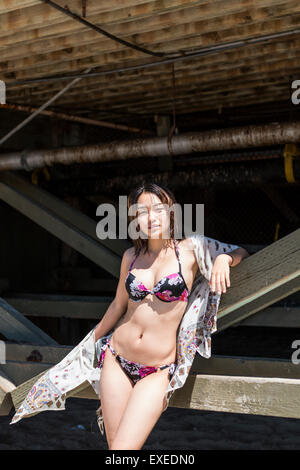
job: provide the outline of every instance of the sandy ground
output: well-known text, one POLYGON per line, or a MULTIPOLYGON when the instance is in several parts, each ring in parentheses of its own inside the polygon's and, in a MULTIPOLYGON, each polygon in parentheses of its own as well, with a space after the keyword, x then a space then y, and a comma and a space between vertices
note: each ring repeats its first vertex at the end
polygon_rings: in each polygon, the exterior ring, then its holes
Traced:
MULTIPOLYGON (((284 418, 265 416, 182 409, 169 407, 162 415, 146 441, 143 449, 162 450, 300 450, 300 419, 284 418)), ((99 401, 70 398, 66 401, 66 411, 45 411, 31 418, 24 419, 13 425, 8 425, 14 413, 13 409, 9 416, 0 416, 0 450, 42 450, 107 450, 106 440, 101 434, 97 425, 95 412, 99 401)), ((257 329, 248 330, 236 328, 214 337, 212 354, 224 354, 251 355, 289 358, 292 352, 291 344, 294 339, 300 338, 300 331, 293 329, 257 329)))
MULTIPOLYGON (((300 419, 295 419, 259 416, 242 414, 212 412, 174 408, 169 407, 162 415, 145 443, 143 449, 176 450, 239 450, 295 450, 300 448, 300 419)), ((13 425, 9 425, 9 417, 0 417, 0 450, 108 450, 106 440, 101 434, 96 423, 95 412, 98 401, 70 398, 66 402, 66 411, 45 411, 31 418, 24 419, 13 425), (79 424, 83 429, 78 428, 79 424)))

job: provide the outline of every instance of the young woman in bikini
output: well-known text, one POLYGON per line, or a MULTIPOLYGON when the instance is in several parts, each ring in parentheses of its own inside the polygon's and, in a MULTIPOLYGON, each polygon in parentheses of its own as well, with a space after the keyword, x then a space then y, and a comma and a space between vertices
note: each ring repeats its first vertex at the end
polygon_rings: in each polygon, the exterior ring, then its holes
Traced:
MULTIPOLYGON (((103 417, 109 450, 132 449, 141 449, 164 409, 164 394, 176 366, 176 340, 177 330, 186 308, 189 295, 198 267, 194 254, 188 238, 180 240, 174 239, 174 219, 165 208, 176 202, 171 191, 155 184, 148 183, 139 187, 129 195, 128 205, 137 204, 138 208, 137 217, 138 227, 147 237, 133 240, 134 246, 124 252, 121 264, 119 281, 115 297, 95 331, 95 341, 105 335, 117 325, 109 344, 100 358, 102 369, 100 383, 100 392, 103 417), (170 226, 169 237, 165 238, 168 223, 170 226)), ((210 285, 213 291, 226 292, 226 281, 229 287, 229 257, 225 255, 216 260, 217 270, 221 275, 212 277, 210 285)))

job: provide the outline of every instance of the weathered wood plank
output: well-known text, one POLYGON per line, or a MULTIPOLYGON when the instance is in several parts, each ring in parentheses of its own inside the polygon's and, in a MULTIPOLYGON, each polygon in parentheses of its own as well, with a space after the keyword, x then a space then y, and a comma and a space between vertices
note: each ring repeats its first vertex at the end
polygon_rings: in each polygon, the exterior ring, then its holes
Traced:
MULTIPOLYGON (((35 295, 23 297, 22 295, 17 297, 4 297, 4 300, 14 307, 25 316, 31 316, 55 318, 89 319, 100 320, 105 313, 114 297, 101 297, 50 295, 35 295)), ((287 328, 300 328, 300 307, 294 307, 288 306, 271 306, 259 311, 232 326, 257 326, 287 328)))
POLYGON ((249 317, 255 313, 271 305, 276 301, 283 299, 289 295, 299 291, 299 280, 300 279, 296 278, 279 286, 268 292, 263 295, 263 290, 259 298, 253 299, 249 303, 247 302, 243 305, 241 304, 235 308, 232 308, 230 312, 225 307, 223 311, 219 310, 220 314, 224 312, 226 316, 218 320, 218 332, 219 332, 230 326, 238 325, 239 321, 249 317))
POLYGON ((11 407, 12 409, 13 404, 10 392, 7 393, 0 389, 0 416, 6 416, 10 413, 11 407))
POLYGON ((57 344, 57 342, 15 309, 1 298, 0 299, 0 332, 9 340, 11 340, 36 344, 57 344))
MULTIPOLYGON (((104 24, 109 28, 110 32, 130 41, 133 34, 137 37, 137 44, 151 44, 151 49, 161 48, 162 38, 165 40, 164 47, 171 51, 176 50, 178 46, 174 42, 185 41, 190 42, 193 37, 200 44, 204 42, 200 35, 210 32, 212 28, 221 35, 228 28, 236 28, 238 19, 250 14, 249 9, 241 5, 241 0, 223 0, 221 9, 217 9, 215 4, 207 3, 203 5, 189 2, 179 6, 173 1, 172 9, 162 11, 151 16, 140 15, 141 11, 146 9, 144 5, 135 8, 121 9, 117 11, 111 11, 96 15, 90 16, 89 21, 94 21, 98 24, 104 24), (226 23, 223 21, 226 14, 226 23)), ((3 58, 4 63, 2 70, 0 65, 0 72, 11 72, 17 70, 29 69, 37 65, 54 66, 58 63, 67 62, 74 59, 87 59, 95 54, 95 61, 99 54, 110 53, 124 49, 122 45, 83 26, 77 22, 65 17, 65 22, 59 23, 64 32, 65 40, 61 42, 61 37, 55 38, 53 31, 50 37, 43 41, 36 41, 27 45, 22 42, 18 48, 7 48, 6 54, 3 58), (68 47, 72 47, 72 55, 70 55, 68 47)), ((267 12, 268 6, 259 4, 256 9, 255 16, 249 23, 255 27, 259 16, 263 17, 267 29, 268 16, 267 12)), ((282 1, 276 0, 280 5, 272 4, 273 15, 270 20, 274 20, 274 9, 282 10, 282 1)), ((300 12, 300 7, 294 6, 294 13, 300 12)), ((155 6, 160 6, 158 1, 155 6)))
POLYGON ((117 239, 114 240, 110 239, 100 240, 96 234, 96 222, 68 205, 46 191, 29 183, 24 179, 10 172, 1 172, 0 177, 0 198, 20 212, 72 247, 116 277, 119 276, 121 256, 125 249, 131 246, 127 240, 117 239))
POLYGON ((19 386, 33 377, 35 377, 42 372, 46 372, 46 370, 52 367, 54 363, 39 362, 23 361, 12 361, 8 360, 5 364, 1 365, 1 369, 7 374, 8 374, 12 381, 17 386, 19 386))
POLYGON ((170 406, 193 409, 223 412, 238 413, 294 418, 300 418, 300 409, 298 405, 300 396, 300 379, 249 377, 232 377, 217 375, 210 375, 196 376, 190 375, 185 384, 181 389, 177 390, 170 400, 170 406))
POLYGON ((231 287, 226 293, 222 295, 217 320, 218 332, 242 320, 256 312, 297 291, 300 289, 300 228, 244 260, 237 266, 231 270, 231 287))
POLYGON ((300 307, 281 307, 269 307, 250 316, 238 323, 238 326, 260 326, 267 327, 290 328, 300 328, 300 307))
POLYGON ((16 386, 12 381, 5 373, 1 367, 0 369, 0 389, 5 393, 9 392, 15 389, 16 387, 16 386))
MULTIPOLYGON (((183 387, 177 390, 171 398, 169 405, 174 407, 214 411, 263 415, 283 417, 300 418, 300 410, 298 405, 300 393, 300 380, 283 378, 239 377, 241 376, 230 377, 222 375, 195 375, 191 373, 183 387)), ((23 400, 37 378, 37 377, 18 387, 10 393, 14 407, 18 409, 23 400)), ((74 391, 66 395, 70 397, 98 399, 90 384, 86 381, 74 391)))
POLYGON ((22 363, 35 364, 33 357, 34 357, 41 362, 48 363, 54 365, 61 361, 73 348, 73 346, 55 345, 56 346, 46 345, 24 344, 16 344, 16 343, 7 341, 5 342, 6 352, 6 364, 3 365, 9 364, 11 360, 12 361, 18 363, 22 363))
POLYGON ((91 319, 99 320, 100 321, 113 299, 113 296, 109 297, 70 296, 58 295, 37 295, 30 298, 22 297, 5 297, 5 300, 24 315, 33 316, 55 318, 91 319))
MULTIPOLYGON (((146 0, 124 0, 121 7, 117 0, 113 0, 107 4, 93 2, 87 6, 87 19, 96 24, 105 24, 111 33, 152 50, 165 52, 184 51, 190 52, 198 49, 261 36, 267 34, 293 32, 290 36, 283 36, 263 44, 254 43, 237 49, 224 51, 209 51, 199 59, 176 63, 176 110, 181 113, 231 106, 239 103, 268 102, 289 98, 290 89, 286 85, 286 69, 293 76, 297 76, 299 65, 297 54, 299 38, 296 32, 300 24, 300 5, 294 0, 265 0, 254 6, 247 0, 220 0, 208 1, 167 0, 163 2, 146 0)), ((141 64, 150 60, 145 54, 122 45, 93 31, 51 7, 40 2, 27 0, 16 10, 17 0, 6 1, 0 5, 1 69, 8 87, 7 96, 9 102, 37 106, 54 94, 54 90, 62 88, 62 81, 20 86, 11 94, 9 83, 15 79, 41 77, 56 74, 74 72, 102 64, 102 69, 141 64)), ((110 86, 106 87, 107 77, 82 81, 61 98, 60 105, 72 112, 91 106, 94 110, 98 107, 106 110, 105 119, 118 120, 117 113, 124 111, 141 113, 146 117, 154 114, 170 112, 169 92, 171 85, 169 63, 155 69, 123 74, 115 73, 110 80, 110 86), (128 87, 134 80, 136 87, 128 87)), ((82 3, 77 0, 72 3, 72 11, 82 14, 82 3)))
MULTIPOLYGON (((241 356, 234 356, 212 355, 209 360, 200 356, 197 353, 191 369, 191 373, 198 374, 218 375, 237 376, 262 377, 275 377, 295 379, 300 379, 300 369, 299 364, 293 364, 291 359, 268 358, 264 358, 241 356)), ((291 348, 291 357, 295 350, 291 348)))
MULTIPOLYGON (((250 14, 248 8, 240 11, 240 2, 224 0, 221 4, 222 8, 218 9, 213 5, 211 14, 204 14, 200 4, 196 7, 185 5, 184 14, 180 11, 165 11, 148 18, 132 15, 130 19, 119 17, 119 21, 113 21, 110 25, 110 33, 129 40, 134 33, 136 43, 153 50, 162 51, 171 53, 175 50, 196 48, 207 45, 209 34, 213 31, 218 34, 220 42, 223 35, 227 37, 229 28, 231 31, 232 40, 242 39, 249 36, 247 28, 242 29, 239 23, 247 15, 249 19, 248 24, 252 24, 252 35, 261 35, 261 26, 260 21, 264 21, 264 34, 270 34, 276 28, 278 21, 277 14, 281 19, 281 28, 287 29, 291 22, 286 12, 291 10, 296 16, 300 11, 300 7, 294 4, 293 9, 279 5, 266 6, 261 4, 250 14), (226 23, 223 19, 226 14, 226 23), (268 10, 273 12, 268 15, 268 10)), ((61 52, 59 47, 54 53, 48 52, 44 57, 42 52, 28 56, 27 62, 22 59, 9 61, 5 61, 6 66, 3 72, 20 71, 20 74, 25 74, 34 69, 36 75, 44 70, 44 74, 54 67, 59 67, 57 71, 62 73, 73 69, 74 59, 78 62, 77 67, 82 69, 86 67, 101 63, 117 63, 121 59, 133 59, 142 57, 140 52, 130 48, 126 48, 118 43, 95 33, 91 34, 86 28, 79 29, 76 21, 70 22, 67 17, 62 24, 62 16, 54 10, 57 16, 52 24, 59 21, 63 26, 65 36, 69 24, 73 30, 77 28, 77 36, 91 38, 84 45, 76 47, 76 40, 72 44, 72 55, 66 46, 61 52)), ((106 25, 115 17, 116 12, 108 12, 104 21, 106 25)), ((99 24, 103 23, 102 15, 95 18, 99 24)), ((206 13, 209 8, 206 3, 204 7, 206 13)), ((47 44, 52 40, 48 38, 47 44)), ((17 30, 21 30, 20 26, 17 30)))

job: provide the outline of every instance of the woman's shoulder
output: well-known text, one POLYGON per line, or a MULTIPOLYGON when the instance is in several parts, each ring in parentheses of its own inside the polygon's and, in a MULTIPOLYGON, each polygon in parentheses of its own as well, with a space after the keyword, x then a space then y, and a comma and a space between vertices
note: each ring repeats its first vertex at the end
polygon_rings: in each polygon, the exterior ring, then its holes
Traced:
POLYGON ((193 250, 193 240, 191 235, 190 237, 186 237, 180 240, 178 240, 179 246, 183 248, 184 249, 189 250, 193 250))
POLYGON ((191 269, 194 275, 195 276, 198 269, 198 265, 195 253, 195 249, 192 238, 190 237, 185 237, 184 239, 180 240, 179 246, 187 267, 191 269))
POLYGON ((191 256, 189 257, 193 258, 194 256, 194 249, 193 240, 190 238, 192 237, 186 237, 178 241, 178 245, 180 249, 181 253, 183 253, 185 257, 191 256))
POLYGON ((135 248, 136 247, 132 246, 128 248, 124 251, 124 254, 123 254, 125 258, 129 260, 133 258, 135 254, 135 248))

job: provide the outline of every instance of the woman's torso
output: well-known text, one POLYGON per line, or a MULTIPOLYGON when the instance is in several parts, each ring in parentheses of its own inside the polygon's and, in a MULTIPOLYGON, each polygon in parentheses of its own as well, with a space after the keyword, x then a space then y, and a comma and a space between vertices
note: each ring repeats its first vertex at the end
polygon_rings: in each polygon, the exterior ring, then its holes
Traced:
MULTIPOLYGON (((151 366, 155 366, 175 362, 176 358, 176 344, 177 330, 187 306, 187 301, 178 300, 170 302, 164 302, 153 294, 149 294, 141 301, 135 302, 129 298, 126 312, 119 322, 113 334, 111 341, 112 346, 116 349, 119 354, 130 360, 151 366)), ((173 242, 165 254, 146 266, 147 260, 142 254, 137 257, 131 270, 132 274, 147 287, 152 290, 159 280, 165 276, 179 271, 179 264, 173 242)), ((197 265, 191 243, 188 238, 177 242, 178 251, 181 267, 181 273, 190 292, 197 269, 197 265)), ((134 251, 132 247, 131 254, 134 259, 134 251)))

